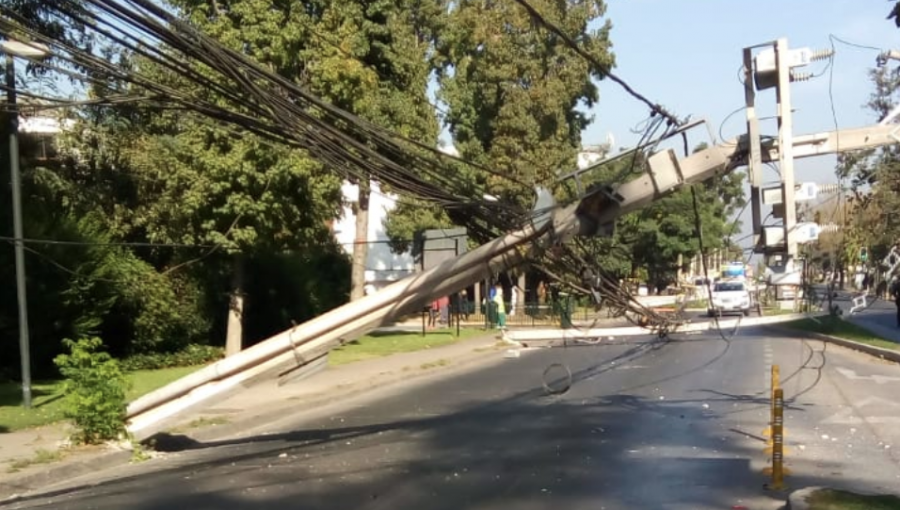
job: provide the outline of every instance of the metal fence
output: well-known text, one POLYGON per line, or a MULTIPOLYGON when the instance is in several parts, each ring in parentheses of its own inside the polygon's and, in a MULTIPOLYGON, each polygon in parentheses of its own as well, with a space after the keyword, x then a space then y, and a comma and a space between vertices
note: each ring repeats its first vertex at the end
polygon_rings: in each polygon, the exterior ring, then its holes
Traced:
MULTIPOLYGON (((565 325, 566 321, 588 321, 598 317, 598 312, 592 307, 586 306, 579 301, 573 299, 569 301, 561 300, 542 303, 535 302, 520 304, 513 308, 508 302, 506 306, 506 326, 527 327, 565 325)), ((455 321, 457 312, 460 314, 460 320, 466 324, 480 324, 493 328, 497 320, 496 305, 492 303, 482 304, 478 306, 473 302, 467 302, 462 307, 450 306, 455 321)))

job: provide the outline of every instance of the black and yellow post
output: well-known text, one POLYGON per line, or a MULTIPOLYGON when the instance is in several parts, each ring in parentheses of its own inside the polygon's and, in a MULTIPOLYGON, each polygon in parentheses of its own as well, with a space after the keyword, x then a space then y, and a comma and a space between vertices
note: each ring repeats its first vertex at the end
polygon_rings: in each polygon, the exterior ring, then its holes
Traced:
POLYGON ((780 369, 778 365, 772 365, 771 370, 771 380, 770 403, 770 417, 769 424, 764 431, 763 436, 768 437, 767 446, 767 452, 769 452, 773 443, 772 434, 772 424, 774 421, 775 395, 775 391, 780 388, 780 369))
POLYGON ((771 483, 766 486, 773 490, 781 490, 783 486, 783 477, 790 472, 783 464, 787 450, 784 445, 784 439, 786 432, 783 421, 783 391, 780 385, 780 369, 778 365, 773 365, 771 369, 770 416, 769 426, 765 430, 763 434, 768 438, 765 453, 770 456, 771 465, 763 469, 764 475, 771 477, 771 483))
POLYGON ((773 401, 773 420, 771 425, 773 445, 772 452, 771 480, 765 487, 770 490, 780 491, 785 489, 784 481, 785 471, 784 465, 783 430, 784 420, 783 409, 784 405, 783 398, 783 389, 775 389, 773 401))

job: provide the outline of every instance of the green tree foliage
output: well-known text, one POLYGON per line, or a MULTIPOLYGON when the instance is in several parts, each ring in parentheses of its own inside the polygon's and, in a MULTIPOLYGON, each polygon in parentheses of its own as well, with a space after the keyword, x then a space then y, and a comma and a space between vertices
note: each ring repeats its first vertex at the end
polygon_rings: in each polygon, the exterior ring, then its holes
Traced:
MULTIPOLYGON (((32 357, 34 368, 39 376, 50 376, 56 371, 51 359, 63 350, 60 338, 98 335, 108 339, 112 354, 123 356, 155 349, 177 348, 191 342, 203 340, 208 327, 208 319, 199 312, 202 296, 197 286, 181 274, 162 275, 148 262, 126 248, 108 245, 116 239, 109 233, 110 222, 89 199, 93 194, 69 179, 68 170, 56 161, 38 161, 29 150, 23 150, 22 160, 25 230, 26 239, 55 240, 56 244, 26 243, 26 262, 32 357)), ((0 288, 0 335, 14 339, 18 333, 16 285, 6 285, 0 288)), ((14 282, 14 260, 10 242, 7 249, 0 250, 0 277, 7 282, 14 282)), ((4 356, 0 362, 0 372, 16 373, 18 369, 17 356, 4 356)), ((11 224, 10 208, 1 208, 0 223, 11 224)), ((116 196, 103 196, 103 203, 115 202, 116 196)))
MULTIPOLYGON (((836 253, 841 266, 859 263, 859 247, 869 247, 871 259, 880 260, 900 238, 900 166, 900 150, 895 145, 882 148, 845 154, 840 157, 837 172, 839 176, 849 179, 852 193, 847 199, 843 215, 849 223, 849 229, 836 235, 830 242, 830 246, 836 253), (870 227, 874 224, 880 225, 876 230, 870 227)), ((897 103, 900 86, 900 67, 887 66, 869 71, 874 88, 867 106, 880 117, 885 116, 897 103)))
POLYGON ((94 337, 73 341, 66 338, 63 342, 70 352, 56 357, 55 362, 65 379, 64 394, 66 399, 65 416, 73 421, 78 430, 73 438, 77 443, 88 444, 97 444, 107 440, 116 440, 125 430, 126 400, 125 394, 129 387, 129 383, 117 361, 107 353, 102 351, 103 344, 99 338, 94 337))
MULTIPOLYGON (((205 0, 175 0, 175 4, 196 24, 230 46, 241 49, 282 75, 291 79, 339 107, 394 131, 405 137, 430 145, 436 144, 437 124, 434 109, 428 101, 426 93, 430 71, 426 57, 428 46, 424 30, 428 14, 420 2, 407 0, 364 2, 341 0, 292 2, 264 0, 241 0, 224 3, 205 0)), ((358 219, 357 230, 368 231, 368 183, 363 181, 359 200, 353 206, 358 219)), ((356 296, 361 296, 367 245, 359 244, 354 247, 356 296)))
MULTIPOLYGON (((104 337, 113 356, 180 351, 191 343, 221 342, 232 262, 230 254, 241 253, 252 279, 248 285, 261 305, 249 307, 248 316, 260 322, 249 329, 263 336, 309 318, 346 301, 346 280, 334 273, 349 270, 345 258, 329 232, 328 223, 340 213, 340 179, 299 151, 263 143, 259 139, 178 111, 155 110, 139 105, 84 108, 74 112, 76 127, 59 140, 63 156, 54 161, 36 161, 24 152, 26 237, 67 241, 77 244, 29 246, 28 265, 33 359, 40 375, 53 375, 52 358, 63 350, 60 338, 104 337), (203 248, 144 247, 138 248, 108 246, 119 242, 195 244, 203 248), (276 297, 272 289, 286 286, 288 281, 297 284, 276 297), (281 272, 258 270, 273 262, 281 272)), ((290 31, 255 19, 238 20, 226 37, 243 37, 229 42, 288 75, 301 60, 292 47, 264 44, 266 31, 275 38, 290 31)), ((14 285, 0 288, 0 335, 15 339, 18 328, 14 285)), ((102 53, 126 69, 142 66, 160 79, 181 87, 180 79, 113 47, 102 53)), ((12 249, 0 251, 0 273, 3 281, 13 282, 12 249)), ((17 356, 3 356, 0 374, 15 374, 17 356)), ((127 91, 122 84, 106 81, 91 92, 98 94, 111 89, 127 91)), ((302 81, 312 70, 296 68, 293 77, 302 81)), ((0 220, 10 225, 9 208, 1 208, 0 220)), ((247 12, 267 13, 256 6, 247 12)), ((68 31, 71 26, 48 27, 68 31)))
MULTIPOLYGON (((640 278, 661 289, 675 281, 680 255, 685 262, 700 252, 700 247, 694 203, 690 187, 686 187, 638 211, 624 216, 617 221, 614 234, 611 238, 589 239, 581 243, 584 258, 613 278, 640 278)), ((725 240, 739 231, 739 224, 728 219, 746 204, 743 192, 744 173, 733 172, 693 186, 697 199, 697 207, 705 250, 723 248, 725 240)), ((648 170, 644 157, 637 155, 623 157, 610 164, 599 166, 583 175, 582 182, 599 185, 625 182, 648 170)), ((576 198, 575 187, 568 183, 568 192, 561 195, 563 199, 576 198)), ((706 148, 699 145, 696 150, 706 148)))
MULTIPOLYGON (((599 78, 601 70, 591 70, 588 63, 566 46, 560 39, 537 26, 523 8, 512 0, 488 2, 464 0, 446 3, 447 14, 436 30, 434 63, 438 73, 439 97, 447 106, 445 121, 456 148, 464 158, 480 163, 524 183, 525 187, 495 176, 475 175, 474 179, 485 181, 491 193, 505 201, 530 206, 534 199, 532 185, 550 185, 560 172, 574 168, 583 130, 591 120, 580 109, 592 106, 599 96, 591 78, 599 78)), ((609 67, 613 66, 613 57, 609 50, 609 22, 594 32, 587 25, 604 14, 606 8, 601 0, 585 2, 533 2, 534 7, 563 29, 583 48, 609 67)))
POLYGON ((401 199, 396 206, 386 217, 384 221, 385 233, 390 240, 391 250, 397 253, 402 253, 412 249, 412 242, 418 233, 429 229, 450 228, 454 226, 452 221, 444 209, 413 199, 401 199))
MULTIPOLYGON (((559 172, 574 168, 582 131, 591 120, 581 110, 597 101, 597 91, 592 79, 601 76, 560 40, 534 24, 524 9, 512 0, 501 0, 487 3, 465 0, 461 2, 442 1, 426 23, 428 29, 420 35, 420 44, 427 49, 438 81, 437 96, 446 107, 442 112, 442 119, 461 157, 494 170, 493 175, 464 165, 453 166, 454 173, 474 189, 485 189, 505 203, 528 208, 534 204, 534 185, 552 185, 559 172)), ((604 2, 558 3, 537 1, 536 8, 563 27, 580 45, 610 67, 614 60, 609 50, 609 23, 594 32, 587 25, 604 14, 604 2)), ((409 200, 391 212, 386 222, 386 230, 393 240, 393 249, 402 249, 415 232, 427 228, 445 227, 459 219, 409 200)))
POLYGON ((887 17, 887 19, 892 19, 897 27, 900 27, 900 0, 894 4, 894 5, 887 17))
MULTIPOLYGON (((687 261, 700 251, 696 217, 690 188, 685 188, 623 219, 619 224, 622 231, 619 237, 629 240, 633 266, 647 268, 649 283, 660 288, 674 282, 679 254, 687 261)), ((742 186, 743 173, 736 172, 706 183, 694 185, 694 191, 697 195, 697 211, 705 249, 723 248, 725 239, 739 232, 739 224, 728 220, 745 203, 742 186)))

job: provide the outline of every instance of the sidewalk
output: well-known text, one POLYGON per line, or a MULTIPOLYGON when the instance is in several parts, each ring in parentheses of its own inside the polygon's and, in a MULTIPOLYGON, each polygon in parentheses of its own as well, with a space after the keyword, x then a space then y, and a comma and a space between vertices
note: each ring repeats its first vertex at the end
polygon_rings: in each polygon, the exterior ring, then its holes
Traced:
POLYGON ((900 328, 897 327, 897 316, 896 307, 893 302, 879 300, 874 303, 868 308, 856 314, 849 315, 849 307, 844 310, 844 317, 851 322, 867 329, 879 336, 888 340, 900 343, 900 328))
MULTIPOLYGON (((262 382, 210 407, 185 415, 161 440, 207 441, 229 437, 283 417, 381 387, 448 369, 489 360, 502 360, 502 352, 507 348, 498 342, 499 333, 485 330, 484 335, 437 348, 398 354, 327 368, 304 379, 292 381, 280 385, 275 381, 262 382)), ((129 462, 133 454, 126 447, 114 445, 71 449, 66 446, 70 428, 64 424, 55 424, 40 428, 0 434, 0 501, 61 481, 129 462)))

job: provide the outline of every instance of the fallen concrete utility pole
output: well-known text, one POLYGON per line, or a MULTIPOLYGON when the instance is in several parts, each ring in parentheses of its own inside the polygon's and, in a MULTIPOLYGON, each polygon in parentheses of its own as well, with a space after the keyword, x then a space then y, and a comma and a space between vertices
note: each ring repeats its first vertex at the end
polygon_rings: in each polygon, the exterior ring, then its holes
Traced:
POLYGON ((419 310, 427 303, 438 297, 452 294, 491 275, 514 267, 527 260, 530 249, 564 241, 574 235, 590 235, 598 224, 605 224, 666 194, 684 184, 710 177, 726 167, 728 159, 718 146, 690 155, 681 166, 673 151, 664 151, 650 159, 651 172, 619 187, 613 192, 599 190, 584 200, 553 211, 536 218, 533 224, 484 245, 455 259, 449 260, 432 269, 395 283, 372 295, 343 306, 264 341, 238 354, 215 363, 140 398, 130 404, 127 411, 128 429, 137 439, 143 439, 160 430, 186 411, 221 400, 248 384, 304 365, 326 354, 329 350, 406 314, 419 310))
MULTIPOLYGON (((679 159, 672 149, 658 151, 648 159, 648 172, 622 185, 596 188, 579 202, 560 208, 554 208, 552 214, 539 215, 532 224, 431 269, 398 282, 375 294, 343 306, 264 341, 236 355, 217 362, 138 399, 128 406, 129 431, 140 440, 160 430, 185 411, 220 401, 242 387, 262 378, 285 373, 319 358, 335 347, 410 312, 415 312, 437 297, 453 294, 489 276, 514 267, 527 260, 531 246, 543 248, 566 241, 574 235, 590 236, 610 235, 615 220, 654 201, 687 184, 703 181, 742 165, 747 152, 745 147, 735 141, 707 148, 679 159)), ((818 153, 837 149, 827 145, 831 134, 795 138, 818 153)), ((880 135, 877 144, 895 143, 898 138, 881 127, 871 127, 871 131, 880 135)), ((845 144, 842 134, 840 150, 849 150, 874 143, 869 139, 856 137, 852 141, 857 145, 845 144)), ((697 121, 684 129, 700 125, 697 121)))
POLYGON ((303 365, 321 356, 342 343, 353 339, 363 332, 382 326, 403 315, 420 310, 427 303, 441 296, 452 294, 486 277, 516 266, 524 261, 527 247, 550 230, 548 224, 541 232, 530 226, 480 247, 458 258, 444 262, 436 267, 393 284, 374 294, 348 304, 288 330, 233 356, 219 361, 138 399, 128 405, 129 431, 139 439, 146 437, 182 412, 223 398, 253 380, 303 365))

